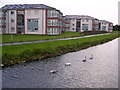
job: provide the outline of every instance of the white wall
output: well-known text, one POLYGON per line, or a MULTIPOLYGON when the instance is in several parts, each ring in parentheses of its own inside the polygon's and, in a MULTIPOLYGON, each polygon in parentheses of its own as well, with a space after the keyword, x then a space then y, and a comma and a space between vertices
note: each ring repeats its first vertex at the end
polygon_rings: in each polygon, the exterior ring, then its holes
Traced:
POLYGON ((88 31, 92 31, 92 21, 93 23, 92 19, 87 19, 88 21, 87 23, 86 19, 82 19, 81 20, 81 32, 85 31, 83 30, 82 29, 82 24, 88 24, 88 31), (82 21, 84 20, 84 22, 82 21))
POLYGON ((9 33, 16 34, 17 33, 16 30, 16 10, 8 10, 8 13, 6 21, 7 19, 7 27, 5 28, 8 28, 7 32, 9 33), (11 27, 14 27, 14 31, 11 32, 11 27), (14 21, 14 23, 11 23, 11 19, 15 20, 14 21), (13 13, 15 14, 11 14, 11 11, 15 12, 13 13))
POLYGON ((25 34, 45 34, 46 22, 46 10, 36 9, 28 9, 30 10, 25 10, 25 34), (27 29, 27 19, 38 19, 38 31, 36 32, 29 32, 27 29))
POLYGON ((5 32, 6 28, 7 27, 2 27, 6 25, 5 22, 6 24, 6 20, 4 15, 3 17, 4 14, 2 10, 0 10, 0 34, 4 33, 5 32), (4 29, 4 32, 3 31, 4 29))
POLYGON ((69 31, 74 32, 76 32, 76 19, 71 19, 70 22, 70 27, 69 31), (73 25, 74 23, 74 26, 73 25), (74 28, 74 31, 73 29, 74 28))
POLYGON ((106 28, 105 32, 106 30, 108 33, 109 29, 109 23, 101 23, 100 31, 101 30, 102 32, 102 27, 105 26, 106 28))
POLYGON ((2 26, 1 22, 2 18, 1 20, 2 16, 2 11, 0 10, 0 34, 2 34, 2 27, 1 26, 2 26))

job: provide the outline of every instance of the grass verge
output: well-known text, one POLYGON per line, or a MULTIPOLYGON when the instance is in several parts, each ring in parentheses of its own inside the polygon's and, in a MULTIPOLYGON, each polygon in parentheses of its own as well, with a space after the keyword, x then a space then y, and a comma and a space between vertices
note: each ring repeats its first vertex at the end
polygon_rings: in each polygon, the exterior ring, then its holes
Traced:
POLYGON ((12 43, 19 42, 32 41, 44 40, 55 39, 62 38, 75 37, 80 37, 81 36, 80 32, 66 32, 60 35, 9 35, 11 34, 7 35, 1 35, 2 37, 2 43, 12 43))
POLYGON ((111 34, 107 35, 95 36, 93 37, 85 38, 70 40, 55 41, 47 42, 36 43, 28 44, 17 45, 3 46, 2 47, 3 52, 2 53, 2 63, 5 65, 3 66, 8 66, 19 63, 24 62, 38 60, 50 57, 56 56, 70 52, 78 51, 82 49, 83 49, 96 45, 104 43, 112 40, 120 36, 120 33, 119 35, 117 34, 111 34))

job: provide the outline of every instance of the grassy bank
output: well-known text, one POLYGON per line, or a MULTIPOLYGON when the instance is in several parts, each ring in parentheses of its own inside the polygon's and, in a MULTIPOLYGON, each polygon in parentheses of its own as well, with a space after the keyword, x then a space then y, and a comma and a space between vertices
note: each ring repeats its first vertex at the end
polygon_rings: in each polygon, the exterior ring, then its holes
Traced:
POLYGON ((80 37, 80 35, 81 37, 80 32, 66 32, 60 35, 2 35, 2 43, 12 43, 19 42, 32 41, 42 40, 55 39, 61 38, 74 37, 80 37))
POLYGON ((104 43, 108 41, 110 41, 118 37, 118 34, 111 34, 107 35, 97 36, 92 37, 79 39, 69 40, 57 41, 45 42, 37 43, 27 44, 17 45, 3 46, 2 50, 3 50, 2 54, 3 60, 4 61, 2 61, 5 66, 7 66, 18 63, 29 61, 38 60, 54 56, 56 56, 69 52, 77 51, 82 49, 90 47, 96 45, 104 43))

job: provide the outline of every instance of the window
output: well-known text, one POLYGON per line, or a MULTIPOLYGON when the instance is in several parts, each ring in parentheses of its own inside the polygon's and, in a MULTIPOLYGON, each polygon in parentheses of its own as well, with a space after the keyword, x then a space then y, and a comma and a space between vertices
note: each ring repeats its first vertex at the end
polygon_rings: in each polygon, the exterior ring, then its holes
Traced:
POLYGON ((14 13, 14 11, 11 11, 11 15, 15 14, 14 13))
POLYGON ((82 24, 82 30, 88 30, 88 24, 82 24))
POLYGON ((106 30, 106 26, 102 26, 102 30, 105 31, 106 30))
POLYGON ((74 28, 71 29, 76 30, 74 28))
POLYGON ((75 25, 74 23, 73 26, 75 25))
POLYGON ((50 19, 48 21, 48 26, 59 26, 58 20, 54 20, 50 19))
POLYGON ((14 23, 14 19, 11 19, 11 23, 14 23))
POLYGON ((47 33, 48 34, 59 34, 59 29, 57 28, 48 28, 47 33))
POLYGON ((11 27, 11 32, 14 32, 15 31, 14 27, 11 27))
POLYGON ((31 19, 28 19, 28 22, 31 22, 31 19))
POLYGON ((27 19, 27 30, 30 32, 35 32, 39 30, 38 25, 38 19, 27 19))
POLYGON ((59 12, 60 11, 52 10, 48 10, 48 17, 62 17, 59 12))

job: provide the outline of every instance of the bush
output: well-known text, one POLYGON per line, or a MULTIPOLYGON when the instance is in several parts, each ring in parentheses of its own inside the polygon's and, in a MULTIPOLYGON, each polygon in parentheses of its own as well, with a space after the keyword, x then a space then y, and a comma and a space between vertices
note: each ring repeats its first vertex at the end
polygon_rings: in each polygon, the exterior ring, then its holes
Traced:
POLYGON ((107 33, 107 31, 86 31, 82 32, 83 35, 87 35, 98 34, 107 33))

